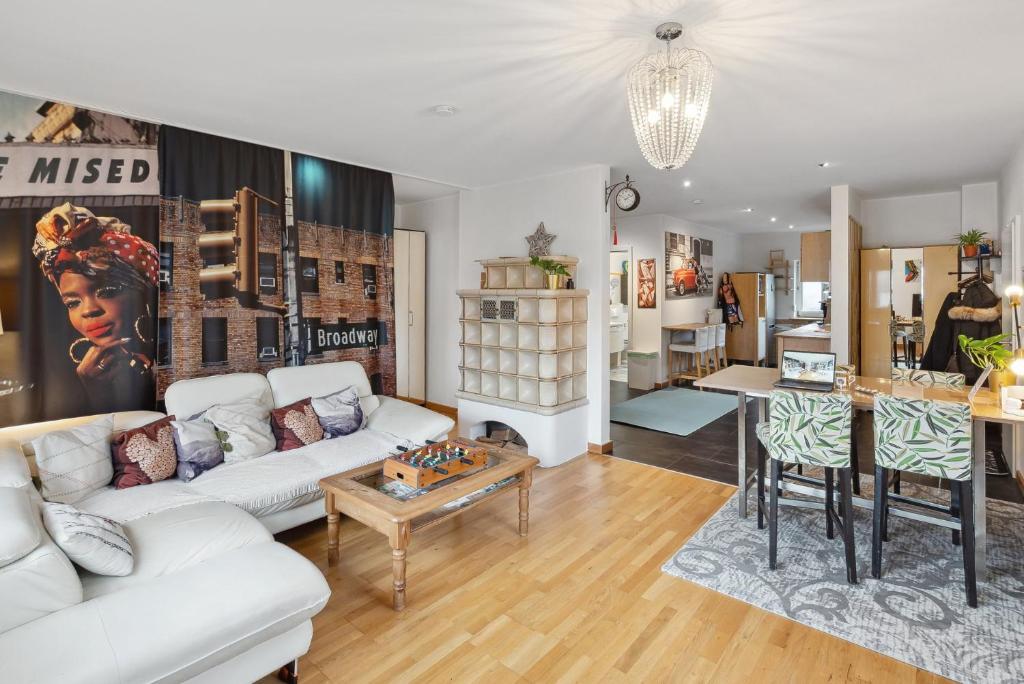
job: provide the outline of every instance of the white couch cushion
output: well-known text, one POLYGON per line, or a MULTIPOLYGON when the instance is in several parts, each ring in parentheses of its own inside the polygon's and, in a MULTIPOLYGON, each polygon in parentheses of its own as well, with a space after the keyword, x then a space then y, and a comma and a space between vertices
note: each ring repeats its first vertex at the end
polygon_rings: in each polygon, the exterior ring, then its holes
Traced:
POLYGON ((246 546, 177 572, 78 605, 25 626, 0 639, 0 654, 4 681, 76 684, 99 682, 182 682, 303 624, 323 608, 331 593, 323 576, 313 564, 281 544, 270 542, 246 546))
POLYGON ((19 442, 12 438, 0 438, 0 487, 24 488, 31 484, 31 475, 29 465, 19 442))
POLYGON ((368 416, 379 407, 379 399, 374 395, 362 364, 352 361, 346 361, 277 368, 268 371, 267 378, 273 392, 273 399, 277 407, 282 407, 308 397, 321 397, 351 386, 356 388, 364 414, 368 416))
POLYGON ((367 429, 345 436, 318 442, 296 449, 274 453, 228 467, 219 467, 205 473, 186 485, 195 492, 231 503, 258 517, 307 503, 323 495, 317 483, 324 477, 383 459, 395 451, 398 444, 411 445, 391 436, 367 429))
POLYGON ((41 532, 35 518, 34 504, 30 499, 28 492, 20 488, 0 487, 0 568, 19 560, 38 547, 41 541, 41 532))
MULTIPOLYGON (((69 560, 44 531, 38 512, 33 510, 31 514, 31 521, 38 531, 40 543, 30 552, 21 558, 0 568, 0 633, 82 602, 82 585, 74 568, 69 560)), ((8 677, 5 671, 3 678, 8 677)))
POLYGON ((103 575, 124 576, 131 572, 134 563, 132 547, 121 525, 108 518, 81 511, 68 504, 44 502, 41 507, 44 526, 53 540, 72 562, 89 571, 103 575))
POLYGON ((113 519, 122 523, 166 510, 208 501, 217 500, 192 490, 187 484, 175 478, 171 478, 149 485, 116 490, 112 485, 99 490, 76 504, 78 509, 113 519))
POLYGON ((218 404, 229 404, 255 397, 258 402, 268 411, 275 408, 273 395, 266 377, 258 373, 230 373, 228 374, 196 378, 174 382, 167 388, 164 399, 168 413, 182 419, 188 419, 218 404))
POLYGON ((135 551, 135 567, 128 576, 112 577, 86 573, 81 574, 85 600, 116 591, 121 591, 140 582, 176 572, 224 553, 247 545, 273 541, 272 535, 254 518, 233 505, 224 502, 208 501, 166 510, 133 520, 124 524, 125 531, 135 551))
POLYGON ((92 492, 109 484, 114 474, 109 444, 113 433, 113 419, 111 415, 105 415, 88 424, 46 433, 34 439, 32 443, 41 482, 41 490, 44 499, 63 503, 74 503, 86 497, 92 492))
POLYGON ((409 402, 388 397, 380 397, 381 405, 368 419, 366 428, 409 440, 419 446, 429 440, 444 439, 456 424, 451 418, 409 402))

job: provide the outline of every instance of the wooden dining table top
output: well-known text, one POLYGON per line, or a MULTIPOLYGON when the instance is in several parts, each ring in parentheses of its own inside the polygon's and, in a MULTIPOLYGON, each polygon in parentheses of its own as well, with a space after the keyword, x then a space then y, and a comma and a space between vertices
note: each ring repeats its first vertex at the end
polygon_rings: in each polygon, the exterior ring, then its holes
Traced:
POLYGON ((683 323, 663 325, 661 329, 669 331, 692 331, 703 328, 715 326, 719 324, 702 322, 694 322, 690 323, 683 323))
MULTIPOLYGON (((968 389, 955 389, 898 381, 893 383, 892 379, 856 376, 853 389, 849 392, 855 409, 873 409, 874 394, 857 390, 862 388, 901 398, 920 399, 968 403, 968 389)), ((739 365, 733 365, 695 381, 697 387, 745 393, 753 397, 768 397, 780 375, 779 369, 739 365)), ((990 422, 1009 424, 1024 424, 1024 416, 1004 412, 1000 407, 998 395, 985 387, 978 392, 970 402, 973 418, 990 422)))

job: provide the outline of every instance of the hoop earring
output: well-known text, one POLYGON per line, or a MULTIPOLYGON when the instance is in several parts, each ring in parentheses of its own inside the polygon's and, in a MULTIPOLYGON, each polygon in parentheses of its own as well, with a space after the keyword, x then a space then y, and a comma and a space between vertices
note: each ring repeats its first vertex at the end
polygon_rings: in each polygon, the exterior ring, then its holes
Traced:
POLYGON ((149 305, 147 303, 145 314, 138 316, 133 323, 133 328, 137 338, 144 344, 150 344, 153 340, 152 335, 147 337, 142 331, 142 325, 152 320, 152 313, 149 305))
POLYGON ((68 350, 69 357, 76 366, 81 364, 82 360, 84 359, 84 355, 80 358, 76 358, 75 354, 75 350, 78 345, 85 343, 91 346, 91 342, 85 337, 80 337, 71 343, 68 350))

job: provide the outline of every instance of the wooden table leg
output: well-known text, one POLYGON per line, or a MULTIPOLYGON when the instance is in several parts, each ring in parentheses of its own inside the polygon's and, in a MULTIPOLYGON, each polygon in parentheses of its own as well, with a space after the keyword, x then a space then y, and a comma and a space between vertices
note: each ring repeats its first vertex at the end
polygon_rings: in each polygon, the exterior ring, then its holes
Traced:
POLYGON ((333 494, 327 493, 325 496, 325 503, 327 515, 328 559, 328 566, 332 567, 338 564, 339 556, 340 515, 335 506, 335 500, 333 494))
POLYGON ((532 482, 532 468, 524 471, 521 477, 519 487, 519 534, 524 537, 528 535, 529 515, 529 492, 532 482))
POLYGON ((397 524, 391 539, 393 563, 393 610, 398 611, 405 609, 405 599, 407 558, 407 549, 410 536, 410 524, 406 522, 397 524))

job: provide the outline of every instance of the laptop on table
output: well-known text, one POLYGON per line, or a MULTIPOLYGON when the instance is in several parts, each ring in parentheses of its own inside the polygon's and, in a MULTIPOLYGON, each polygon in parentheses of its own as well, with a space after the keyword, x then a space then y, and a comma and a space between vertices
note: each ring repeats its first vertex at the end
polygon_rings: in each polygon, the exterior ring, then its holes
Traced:
POLYGON ((782 356, 781 379, 774 383, 774 387, 799 390, 829 392, 834 390, 836 358, 834 353, 795 351, 784 350, 782 356))

